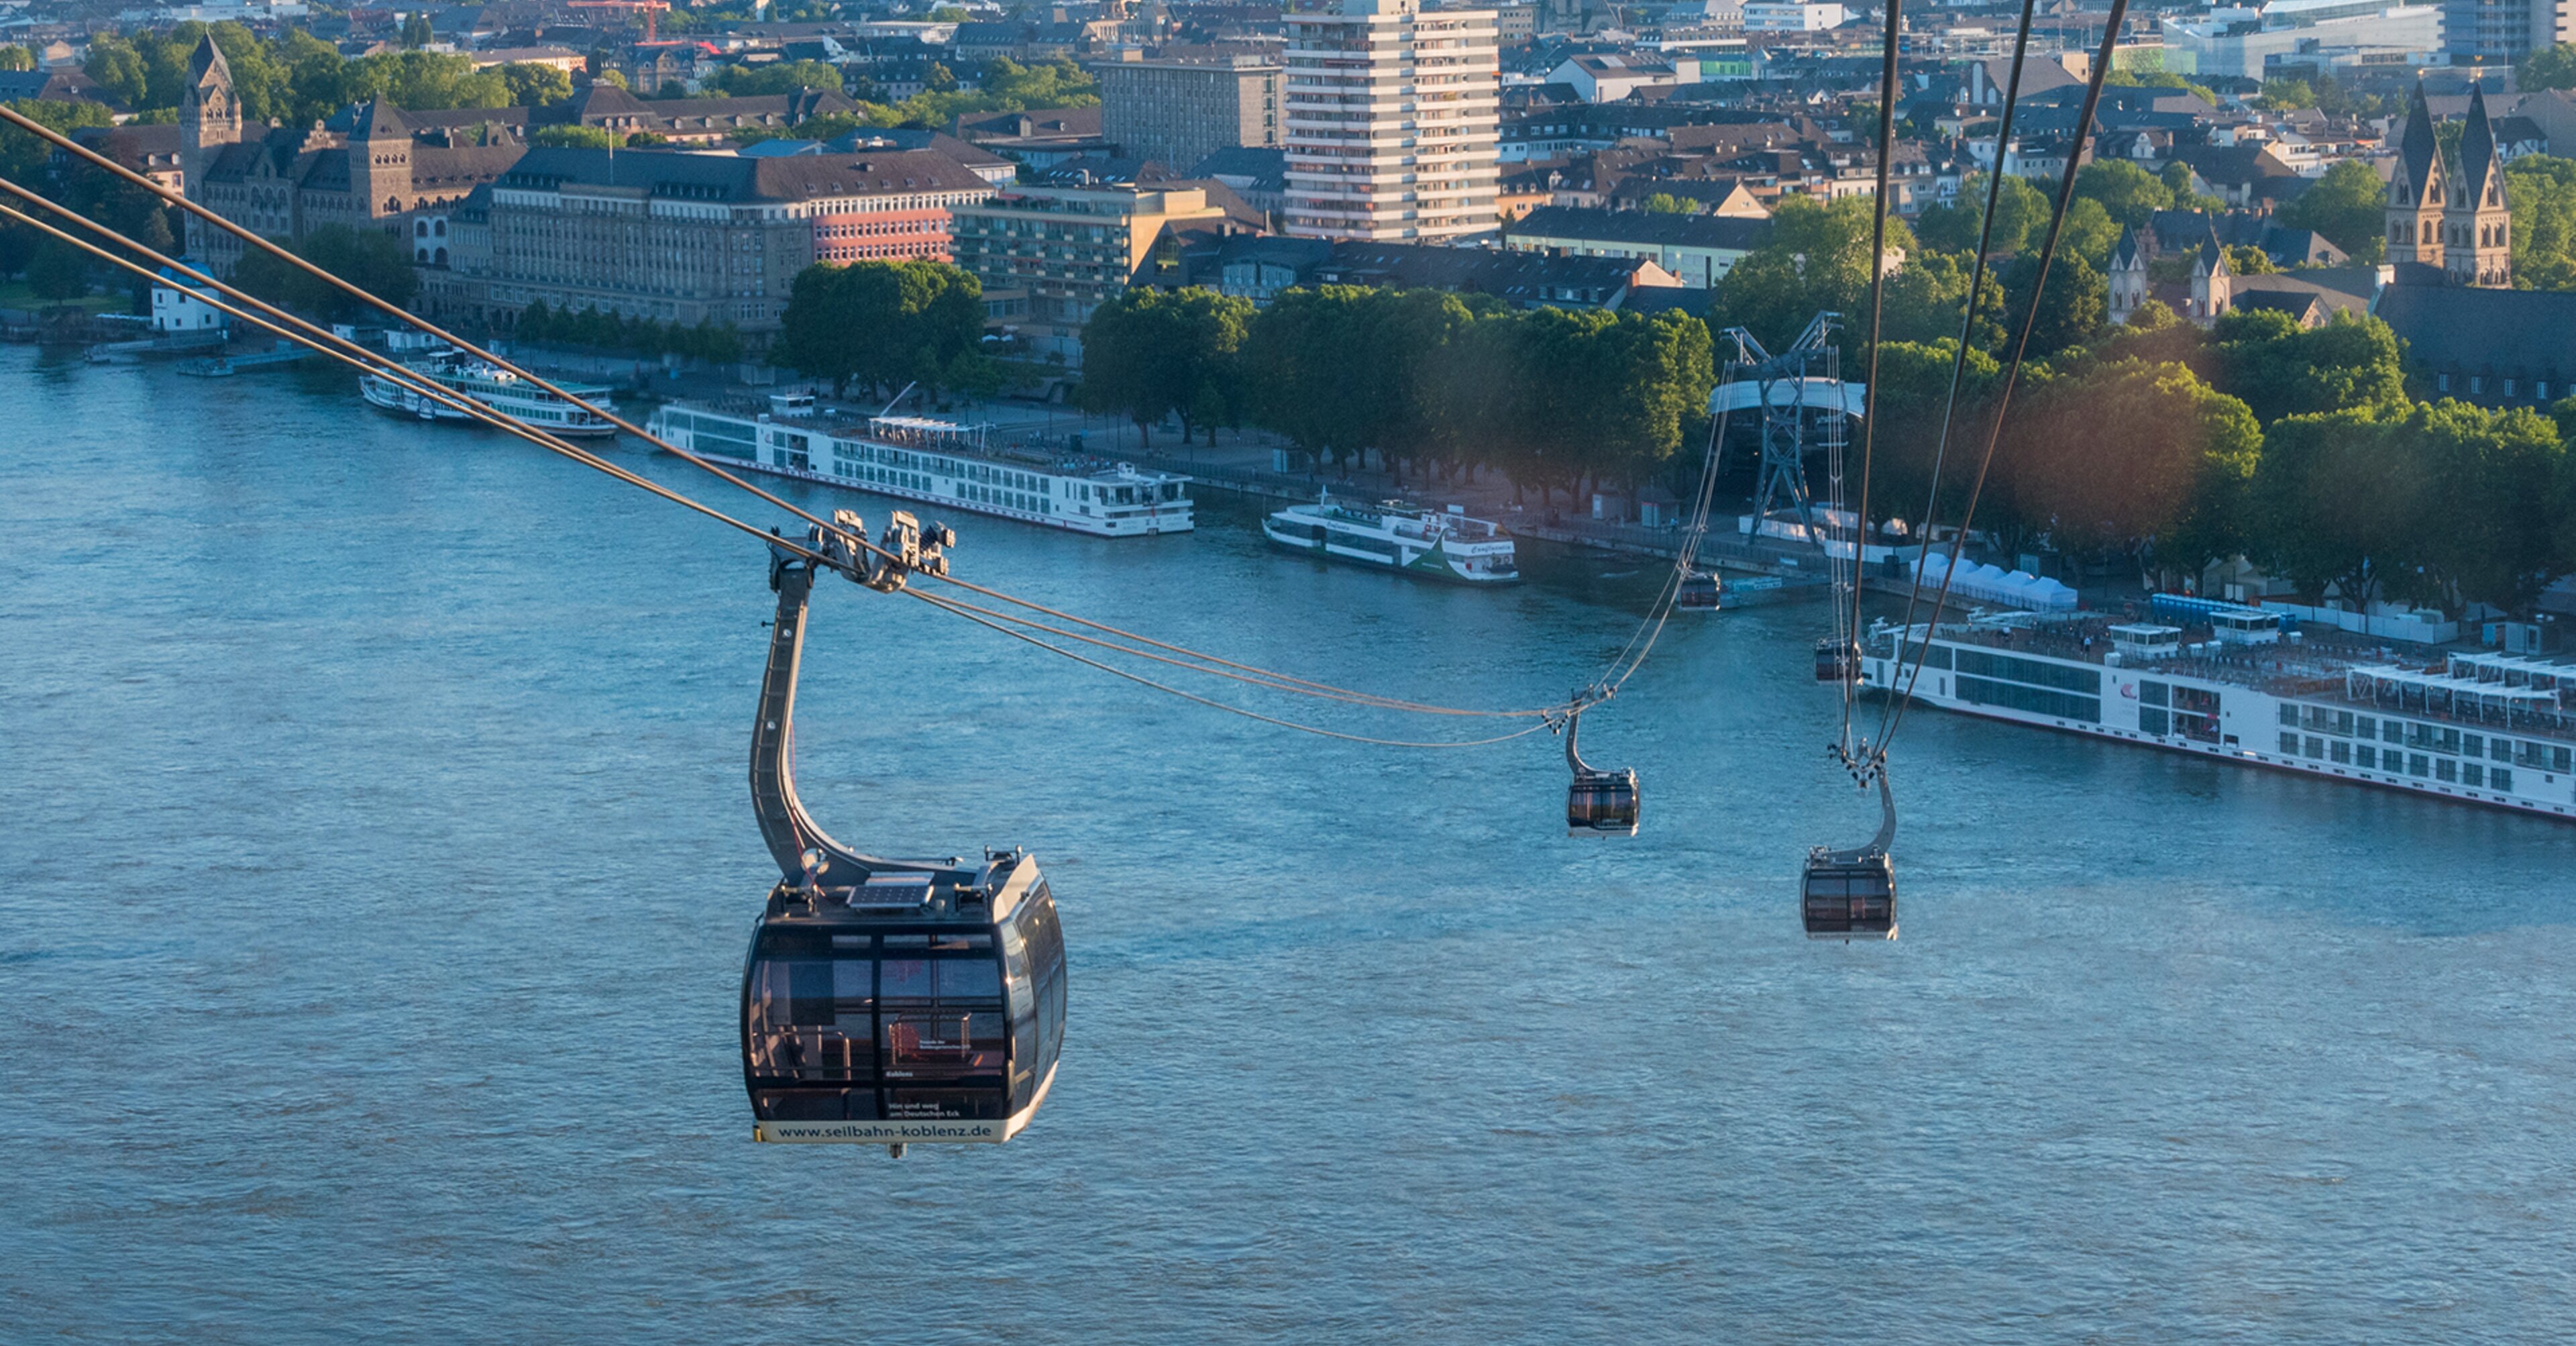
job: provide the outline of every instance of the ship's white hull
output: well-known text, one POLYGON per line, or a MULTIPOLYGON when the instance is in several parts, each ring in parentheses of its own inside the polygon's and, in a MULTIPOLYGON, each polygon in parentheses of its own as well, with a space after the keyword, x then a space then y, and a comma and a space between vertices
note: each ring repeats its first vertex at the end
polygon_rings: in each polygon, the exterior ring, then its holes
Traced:
POLYGON ((977 458, 959 453, 827 435, 815 429, 671 406, 658 411, 646 427, 666 443, 725 467, 839 487, 956 512, 978 514, 1099 537, 1137 537, 1194 531, 1193 504, 1179 488, 1186 478, 1136 474, 1124 467, 1098 472, 1042 472, 1016 462, 977 458))
MULTIPOLYGON (((547 401, 542 404, 515 399, 485 399, 459 392, 455 396, 479 401, 499 414, 526 427, 561 437, 602 437, 616 434, 616 427, 566 403, 547 401)), ((373 406, 400 415, 433 422, 481 422, 481 418, 375 374, 363 374, 360 380, 362 396, 373 406)))
MULTIPOLYGON (((1967 699, 1959 694, 1955 672, 1924 667, 1913 696, 1923 704, 1966 715, 2411 794, 2564 820, 2576 820, 2576 776, 2551 760, 2500 762, 2490 752, 2473 758, 2409 745, 2390 748, 2385 738, 2368 739, 2308 725, 2303 718, 2311 708, 2408 726, 2426 722, 2419 716, 2274 695, 2255 688, 2170 673, 2154 666, 2106 667, 2054 659, 2039 661, 2067 669, 2093 669, 2104 677, 2099 721, 1967 699), (2150 732, 2139 724, 2138 686, 2146 680, 2193 688, 2218 698, 2210 736, 2150 732), (2514 782, 2505 790, 2466 783, 2471 766, 2487 781, 2501 765, 2514 782), (2364 769, 2355 761, 2362 746, 2401 764, 2364 769), (2303 720, 2295 726, 2280 723, 2284 705, 2303 720)), ((2475 734, 2483 741, 2531 742, 2537 737, 2505 727, 2451 724, 2436 726, 2475 734)), ((1891 674, 1890 660, 1873 655, 1863 662, 1865 691, 1881 695, 1891 674)))
POLYGON ((1456 583, 1483 586, 1514 584, 1520 579, 1516 570, 1500 573, 1478 573, 1436 545, 1428 547, 1404 538, 1327 532, 1320 538, 1285 532, 1274 516, 1263 519, 1262 530, 1271 543, 1289 550, 1365 566, 1456 583))
POLYGON ((1101 537, 1132 537, 1194 531, 1195 525, 1188 505, 1128 520, 1108 520, 1078 515, 1041 514, 986 501, 901 486, 891 482, 859 482, 815 470, 765 464, 741 458, 692 450, 695 455, 720 466, 821 484, 968 513, 980 514, 1101 537))

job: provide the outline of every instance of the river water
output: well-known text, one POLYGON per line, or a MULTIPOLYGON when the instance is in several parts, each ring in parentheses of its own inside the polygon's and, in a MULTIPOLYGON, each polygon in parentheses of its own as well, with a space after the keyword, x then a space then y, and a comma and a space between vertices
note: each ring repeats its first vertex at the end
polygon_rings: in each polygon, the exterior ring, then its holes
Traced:
MULTIPOLYGON (((1555 741, 1411 754, 1297 736, 1143 691, 898 598, 820 589, 800 710, 803 795, 844 841, 898 855, 1029 844, 1052 875, 1071 952, 1069 1029, 1058 1086, 1031 1129, 1005 1149, 883 1151, 751 1145, 735 1029, 741 953, 771 869, 746 806, 744 751, 771 603, 756 543, 509 439, 376 417, 321 370, 190 381, 157 367, 93 367, 17 347, 0 360, 0 1291, 11 1339, 1013 1341, 2536 1341, 2576 1335, 2575 828, 1922 712, 1898 746, 1903 940, 1849 947, 1800 937, 1791 882, 1805 845, 1859 840, 1876 820, 1820 755, 1833 708, 1806 675, 1817 609, 1753 610, 1679 622, 1625 696, 1586 725, 1586 756, 1642 772, 1646 828, 1632 843, 1565 839, 1555 741)), ((1632 561, 1540 552, 1516 591, 1466 592, 1266 552, 1245 508, 1214 499, 1194 535, 1115 543, 961 517, 959 573, 1229 656, 1404 697, 1523 706, 1564 694, 1625 639, 1646 596, 1632 561)), ((807 503, 883 515, 883 499, 791 486, 807 503)), ((689 468, 626 448, 632 467, 695 491, 689 468)), ((1343 716, 1359 732, 1455 729, 1343 716)))

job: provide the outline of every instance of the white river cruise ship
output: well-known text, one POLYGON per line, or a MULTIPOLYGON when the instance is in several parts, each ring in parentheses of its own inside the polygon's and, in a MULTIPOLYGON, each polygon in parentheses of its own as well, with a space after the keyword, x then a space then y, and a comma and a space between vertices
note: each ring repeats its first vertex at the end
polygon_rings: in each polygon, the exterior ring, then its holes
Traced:
POLYGON ((988 446, 989 427, 910 416, 879 416, 845 428, 812 419, 812 399, 797 395, 771 399, 784 415, 747 414, 676 403, 658 409, 645 428, 657 438, 717 463, 1104 537, 1143 536, 1193 530, 1193 508, 1186 476, 1139 469, 1129 464, 1022 448, 988 446))
MULTIPOLYGON (((1979 716, 2554 818, 2576 818, 2576 665, 2482 650, 2400 655, 2350 641, 2304 641, 2279 612, 2209 603, 2177 624, 2152 621, 2117 623, 2095 616, 2048 619, 2025 613, 1996 614, 1934 629, 1906 628, 1905 666, 1927 645, 1913 695, 1927 704, 1979 716)), ((1901 678, 1897 626, 1881 621, 1862 648, 1865 688, 1882 694, 1901 678)))
POLYGON ((1515 583, 1519 580, 1515 543, 1496 523, 1467 517, 1458 506, 1441 513, 1391 502, 1375 507, 1336 503, 1327 496, 1314 503, 1288 506, 1265 517, 1263 532, 1276 545, 1329 558, 1456 582, 1484 585, 1515 583))
MULTIPOLYGON (((617 428, 606 418, 536 387, 518 375, 451 350, 402 365, 423 380, 480 403, 527 426, 565 437, 595 437, 615 434, 617 428)), ((424 420, 465 422, 474 419, 467 413, 371 372, 360 377, 361 394, 373 406, 424 420)), ((607 386, 557 382, 567 393, 607 410, 614 410, 607 386)))

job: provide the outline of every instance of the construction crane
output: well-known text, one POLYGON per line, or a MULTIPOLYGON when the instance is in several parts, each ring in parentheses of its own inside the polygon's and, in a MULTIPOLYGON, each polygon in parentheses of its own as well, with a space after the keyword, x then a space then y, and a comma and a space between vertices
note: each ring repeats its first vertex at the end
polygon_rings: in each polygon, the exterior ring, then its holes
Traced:
POLYGON ((657 14, 672 8, 666 0, 566 0, 569 8, 600 8, 634 12, 640 12, 643 16, 646 33, 645 42, 651 43, 657 40, 657 14))

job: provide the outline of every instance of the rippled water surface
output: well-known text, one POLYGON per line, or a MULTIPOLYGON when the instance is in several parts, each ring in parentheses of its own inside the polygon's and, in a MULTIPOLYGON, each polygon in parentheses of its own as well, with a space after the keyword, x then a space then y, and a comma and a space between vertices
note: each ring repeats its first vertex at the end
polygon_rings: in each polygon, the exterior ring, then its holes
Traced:
MULTIPOLYGON (((1689 622, 1584 737, 1587 756, 1642 771, 1647 827, 1632 844, 1566 840, 1554 742, 1412 756, 1304 738, 1145 693, 905 601, 835 585, 818 592, 800 720, 804 796, 844 840, 901 855, 1027 843, 1052 873, 1071 950, 1071 1021, 1056 1093, 1007 1150, 843 1150, 753 1146, 736 1053, 739 960, 770 870, 744 792, 746 737, 771 600, 755 543, 510 440, 372 417, 339 377, 286 373, 215 382, 44 359, 19 346, 0 357, 0 1296, 8 1338, 830 1340, 2544 1341, 2576 1335, 2574 829, 1924 712, 1901 742, 1903 941, 1869 948, 1800 938, 1790 878, 1807 843, 1858 840, 1875 821, 1820 757, 1830 707, 1803 674, 1813 610, 1756 610, 1689 622)), ((1630 562, 1541 554, 1516 592, 1463 592, 1266 553, 1245 509, 1212 502, 1195 536, 1111 543, 963 517, 960 572, 1188 643, 1392 694, 1501 706, 1560 696, 1625 637, 1642 599, 1630 562)), ((638 470, 696 490, 683 466, 624 451, 638 470)), ((796 488, 812 502, 883 514, 885 501, 796 488)))

